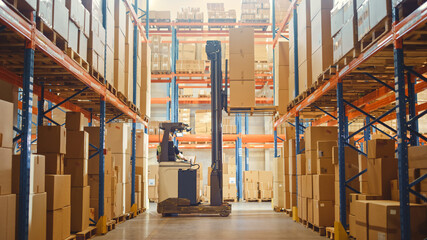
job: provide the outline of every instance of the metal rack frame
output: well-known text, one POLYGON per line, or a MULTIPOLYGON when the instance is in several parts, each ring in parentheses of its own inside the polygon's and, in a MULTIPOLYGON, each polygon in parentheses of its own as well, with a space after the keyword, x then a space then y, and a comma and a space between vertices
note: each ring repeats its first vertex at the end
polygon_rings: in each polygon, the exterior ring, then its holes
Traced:
MULTIPOLYGON (((397 137, 388 135, 397 141, 400 205, 401 239, 410 239, 409 192, 427 202, 426 198, 410 188, 427 178, 427 175, 421 176, 410 184, 408 178, 408 145, 417 146, 420 139, 426 141, 426 137, 418 132, 418 119, 427 114, 427 106, 423 104, 416 104, 416 94, 426 89, 427 78, 418 72, 426 73, 425 66, 417 71, 404 64, 404 38, 419 28, 424 26, 427 21, 427 3, 424 3, 408 16, 399 21, 398 16, 398 9, 393 9, 393 29, 385 35, 364 52, 342 69, 328 81, 322 85, 289 110, 287 114, 277 119, 274 124, 275 128, 288 121, 295 115, 295 125, 297 129, 297 141, 299 137, 299 118, 306 108, 324 114, 321 118, 313 121, 313 125, 319 125, 329 121, 328 125, 338 124, 339 134, 338 144, 339 154, 340 221, 342 225, 346 227, 346 212, 345 208, 346 202, 345 191, 349 182, 366 172, 366 169, 349 179, 345 179, 345 160, 344 147, 349 146, 355 149, 361 154, 365 155, 367 146, 363 146, 364 152, 357 149, 348 143, 348 140, 356 134, 363 132, 364 141, 370 140, 370 128, 379 130, 374 124, 379 124, 397 133, 397 137), (343 80, 351 74, 360 72, 360 67, 385 50, 389 45, 393 45, 392 57, 394 64, 394 86, 389 82, 385 82, 375 76, 375 71, 363 74, 378 84, 374 91, 365 94, 352 102, 345 99, 346 90, 343 85, 343 80), (365 114, 364 127, 349 136, 348 130, 349 120, 357 118, 365 114), (337 111, 333 113, 319 107, 322 103, 321 98, 332 99, 337 98, 337 111), (383 122, 397 118, 397 131, 383 122), (371 104, 367 104, 385 95, 386 97, 371 104), (406 98, 406 80, 408 81, 408 95, 406 98), (335 89, 336 95, 328 96, 335 89), (407 131, 411 133, 408 140, 407 131), (375 110, 378 117, 373 116, 375 110), (408 112, 406 108, 407 102, 409 107, 408 112), (395 95, 386 95, 393 92, 395 95), (407 115, 410 115, 407 122, 407 115)), ((297 72, 295 72, 295 80, 297 80, 297 72)), ((299 55, 295 49, 295 56, 299 55)))

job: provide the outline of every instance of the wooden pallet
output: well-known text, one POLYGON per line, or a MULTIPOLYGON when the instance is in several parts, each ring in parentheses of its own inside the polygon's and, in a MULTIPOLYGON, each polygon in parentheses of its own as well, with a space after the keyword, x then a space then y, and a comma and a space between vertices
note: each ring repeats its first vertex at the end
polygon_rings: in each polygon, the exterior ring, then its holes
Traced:
POLYGON ((259 199, 245 199, 247 203, 248 202, 259 202, 259 199))
POLYGON ((89 72, 93 78, 94 77, 97 80, 102 84, 104 84, 104 79, 103 74, 94 69, 92 66, 90 66, 89 71, 89 72))
POLYGON ((123 223, 126 219, 126 215, 121 215, 119 216, 118 216, 114 218, 113 217, 113 221, 115 221, 117 225, 118 224, 123 223))
POLYGON ((116 227, 116 221, 112 220, 109 220, 107 223, 107 231, 111 231, 115 229, 116 227))
POLYGON ((261 113, 262 114, 268 114, 275 115, 278 110, 278 107, 276 106, 249 106, 231 107, 229 106, 227 110, 228 110, 228 115, 235 113, 249 113, 251 116, 255 114, 261 113))
POLYGON ((334 227, 326 227, 326 237, 330 239, 334 239, 334 227))
POLYGON ((106 88, 117 97, 117 94, 118 92, 116 88, 114 88, 114 86, 107 82, 106 84, 106 88))
POLYGON ((271 202, 272 200, 272 198, 262 198, 258 199, 258 202, 271 202))
POLYGON ((308 223, 308 229, 309 227, 312 231, 317 232, 318 232, 320 236, 326 236, 326 228, 324 227, 320 227, 313 225, 315 224, 308 223))
POLYGON ((361 40, 360 43, 360 48, 361 52, 363 52, 368 49, 377 41, 390 31, 391 27, 391 19, 390 17, 386 17, 366 34, 361 40))
POLYGON ((152 74, 171 74, 171 71, 169 70, 156 70, 152 71, 152 74))
POLYGON ((333 76, 337 74, 337 67, 334 65, 330 65, 324 72, 319 75, 316 82, 318 82, 319 85, 321 85, 325 82, 331 79, 332 77, 333 76))
POLYGON ((339 61, 335 63, 336 65, 336 71, 338 72, 346 66, 352 61, 359 56, 360 52, 360 47, 358 42, 357 44, 355 44, 354 48, 344 55, 339 61))
POLYGON ((90 227, 88 228, 83 231, 76 233, 76 240, 84 240, 89 239, 96 235, 96 229, 97 231, 96 227, 90 227))
POLYGON ((126 97, 122 92, 118 91, 117 96, 119 99, 120 100, 124 103, 127 104, 127 102, 128 102, 126 97))
POLYGON ((202 74, 206 73, 204 71, 194 70, 179 70, 181 71, 176 71, 176 74, 202 74))
POLYGON ((238 199, 236 198, 232 199, 223 199, 223 202, 238 202, 238 199))
POLYGON ((36 20, 36 28, 47 38, 60 49, 65 52, 68 46, 66 39, 65 39, 57 33, 54 30, 44 23, 44 22, 41 18, 37 17, 36 20))
POLYGON ((292 217, 292 209, 285 209, 284 211, 288 216, 292 217))
POLYGON ((89 72, 89 64, 76 52, 71 48, 69 47, 67 47, 65 53, 78 64, 84 69, 89 72))

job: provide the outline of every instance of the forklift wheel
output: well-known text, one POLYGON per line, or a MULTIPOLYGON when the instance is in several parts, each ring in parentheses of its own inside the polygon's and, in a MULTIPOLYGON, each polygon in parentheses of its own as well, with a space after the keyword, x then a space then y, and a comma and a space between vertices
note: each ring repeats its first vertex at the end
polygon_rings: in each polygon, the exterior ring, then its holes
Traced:
POLYGON ((166 213, 162 213, 162 217, 168 217, 172 216, 172 214, 166 213))
POLYGON ((231 214, 229 212, 225 211, 224 211, 220 213, 220 216, 223 217, 227 217, 231 214))

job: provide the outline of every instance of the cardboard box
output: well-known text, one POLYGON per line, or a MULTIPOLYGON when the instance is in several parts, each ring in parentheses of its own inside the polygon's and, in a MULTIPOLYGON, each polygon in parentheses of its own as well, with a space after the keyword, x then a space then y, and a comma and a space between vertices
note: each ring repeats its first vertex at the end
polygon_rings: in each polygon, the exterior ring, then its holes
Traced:
POLYGON ((89 227, 89 206, 90 186, 84 187, 72 187, 71 190, 71 232, 79 232, 84 230, 89 227))
POLYGON ((307 150, 306 153, 306 174, 316 174, 317 172, 317 151, 315 150, 307 150))
POLYGON ((87 132, 81 131, 67 131, 67 146, 66 144, 67 152, 66 157, 67 159, 74 158, 83 158, 88 159, 89 157, 88 153, 89 151, 89 136, 87 132))
MULTIPOLYGON (((400 228, 400 203, 395 201, 378 200, 374 201, 370 201, 369 206, 369 239, 377 240, 382 238, 383 239, 400 239, 401 235, 400 228)), ((412 204, 410 205, 411 227, 411 239, 423 239, 427 234, 427 228, 425 228, 425 224, 427 220, 427 216, 426 211, 427 209, 425 205, 412 204)))
POLYGON ((12 149, 0 147, 0 160, 1 158, 0 165, 0 195, 4 195, 11 194, 12 190, 12 149))
MULTIPOLYGON (((94 198, 98 199, 99 193, 99 175, 95 174, 91 174, 88 178, 88 182, 90 187, 90 198, 94 198)), ((111 187, 112 182, 112 178, 111 175, 104 174, 104 197, 108 198, 112 197, 111 195, 111 191, 112 185, 111 187)))
POLYGON ((391 190, 390 181, 397 178, 398 161, 394 158, 388 159, 383 159, 380 158, 376 159, 368 159, 368 169, 367 173, 368 179, 368 194, 373 195, 378 195, 383 197, 383 199, 391 199, 391 190))
POLYGON ((394 140, 388 139, 375 139, 373 140, 369 140, 368 143, 368 158, 389 158, 387 159, 393 158, 394 160, 395 154, 395 146, 396 142, 394 140))
MULTIPOLYGON (((29 193, 41 193, 45 192, 45 159, 43 155, 38 155, 32 154, 30 161, 30 179, 29 183, 30 183, 29 193)), ((20 155, 14 155, 12 159, 12 193, 19 194, 20 174, 20 155)))
POLYGON ((320 158, 332 158, 333 154, 333 147, 336 147, 337 145, 337 141, 318 141, 317 144, 317 157, 320 158))
MULTIPOLYGON (((358 152, 355 150, 349 147, 344 147, 345 160, 346 164, 354 164, 358 169, 358 152)), ((332 164, 337 165, 339 160, 338 157, 338 147, 333 147, 333 151, 332 164)))
POLYGON ((230 28, 230 33, 229 40, 230 38, 229 47, 230 51, 229 49, 230 54, 236 53, 238 54, 242 52, 243 51, 254 54, 254 29, 252 28, 232 28, 231 30, 230 28))
POLYGON ((333 213, 334 209, 333 201, 325 201, 313 200, 313 221, 314 219, 313 225, 320 227, 324 227, 333 226, 334 224, 334 219, 335 217, 333 213))
POLYGON ((53 175, 49 174, 45 176, 46 185, 47 201, 47 210, 50 211, 60 209, 70 205, 71 191, 71 175, 53 175))
POLYGON ((301 197, 301 205, 298 206, 300 206, 299 211, 301 211, 301 217, 302 219, 307 221, 308 219, 308 202, 307 198, 303 197, 301 197))
POLYGON ((334 174, 335 172, 335 168, 333 164, 332 163, 332 158, 318 158, 317 161, 317 174, 334 174))
POLYGON ((305 154, 298 154, 297 157, 297 175, 305 175, 306 173, 306 159, 305 154))
POLYGON ((45 173, 48 174, 64 174, 64 155, 62 154, 50 153, 46 153, 45 155, 44 153, 45 159, 45 173))
POLYGON ((124 123, 110 123, 106 125, 106 126, 108 134, 106 136, 106 147, 110 149, 113 154, 118 153, 124 153, 131 154, 131 149, 130 132, 130 128, 128 124, 124 123))
POLYGON ((0 135, 3 137, 0 137, 0 147, 7 148, 12 148, 13 146, 13 115, 14 117, 13 108, 13 104, 9 102, 2 100, 0 100, 0 110, 2 111, 2 115, 0 118, 0 135))
POLYGON ((68 131, 83 131, 84 125, 85 123, 83 114, 79 112, 67 112, 66 115, 66 121, 65 126, 68 131))
POLYGON ((56 239, 63 239, 67 238, 70 234, 70 226, 71 208, 70 206, 66 206, 66 207, 54 210, 55 211, 47 211, 47 228, 46 233, 47 239, 53 240, 56 239))
POLYGON ((334 183, 334 175, 330 174, 323 174, 321 175, 313 175, 313 199, 319 200, 322 201, 334 201, 335 192, 334 191, 335 189, 331 187, 334 183))
POLYGON ((308 222, 312 223, 314 222, 314 218, 313 199, 309 198, 307 200, 307 218, 308 222))
POLYGON ((251 107, 256 105, 255 98, 255 83, 252 79, 252 81, 248 81, 242 80, 244 81, 230 81, 230 106, 251 107))
MULTIPOLYGON (((104 152, 104 173, 107 174, 113 174, 113 157, 110 151, 105 152, 107 153, 104 152)), ((98 174, 99 172, 99 155, 96 155, 88 160, 88 174, 98 174)), ((89 151, 89 156, 91 156, 96 153, 94 152, 96 151, 89 151)))
POLYGON ((16 195, 14 194, 9 194, 5 195, 1 194, 0 197, 0 222, 3 224, 0 224, 0 239, 10 240, 14 240, 15 238, 15 234, 16 212, 16 195))
POLYGON ((230 79, 231 81, 244 80, 248 81, 252 80, 253 82, 254 78, 254 61, 255 61, 253 52, 249 52, 243 51, 245 52, 237 53, 230 53, 230 58, 229 62, 230 66, 230 79))
POLYGON ((88 185, 88 169, 87 171, 88 164, 88 160, 86 159, 70 158, 71 159, 67 158, 66 157, 64 167, 65 171, 65 174, 70 174, 71 176, 71 186, 74 187, 83 187, 88 185))
POLYGON ((422 145, 424 146, 417 146, 409 147, 408 150, 408 164, 409 168, 421 168, 426 169, 427 167, 427 157, 426 159, 427 153, 427 145, 422 145))
POLYGON ((69 14, 69 10, 66 8, 65 4, 65 0, 54 0, 53 3, 53 30, 57 33, 64 39, 68 39, 68 30, 69 14))
MULTIPOLYGON (((84 127, 84 131, 88 133, 89 137, 89 144, 91 144, 97 147, 101 144, 99 144, 100 136, 100 127, 84 127)), ((88 148, 91 150, 96 150, 91 147, 88 148)), ((108 134, 108 132, 105 133, 108 134)))
POLYGON ((51 153, 66 154, 66 144, 67 136, 66 129, 61 126, 39 126, 38 128, 37 149, 37 153, 41 154, 46 153, 51 153))
MULTIPOLYGON (((47 211, 46 206, 47 199, 47 195, 44 191, 44 193, 29 194, 29 220, 30 218, 28 229, 28 239, 31 240, 46 239, 46 215, 47 211)), ((17 195, 16 200, 16 215, 18 217, 19 209, 19 195, 17 195)), ((18 228, 16 228, 15 236, 18 236, 18 228)), ((18 224, 18 219, 16 216, 16 225, 18 224)))
POLYGON ((311 31, 312 55, 312 67, 311 65, 312 73, 312 78, 314 82, 320 76, 333 62, 333 42, 331 37, 330 18, 330 9, 324 9, 316 15, 312 21, 311 31))
POLYGON ((305 141, 306 151, 311 150, 316 150, 317 152, 317 142, 320 141, 336 141, 338 138, 338 131, 337 127, 331 127, 315 126, 317 127, 311 126, 306 129, 305 136, 305 141))

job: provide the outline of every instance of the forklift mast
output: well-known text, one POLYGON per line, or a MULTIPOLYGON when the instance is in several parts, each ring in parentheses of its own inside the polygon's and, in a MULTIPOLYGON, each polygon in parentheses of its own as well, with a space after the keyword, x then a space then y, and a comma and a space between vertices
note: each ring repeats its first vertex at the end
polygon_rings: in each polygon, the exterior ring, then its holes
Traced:
POLYGON ((211 163, 212 170, 210 178, 211 180, 211 197, 210 201, 212 206, 219 206, 223 204, 222 162, 223 145, 222 130, 222 110, 227 110, 227 76, 226 78, 225 89, 223 89, 222 72, 221 65, 222 67, 221 48, 221 41, 207 41, 206 48, 206 52, 211 64, 211 123, 212 145, 212 165, 211 163))

